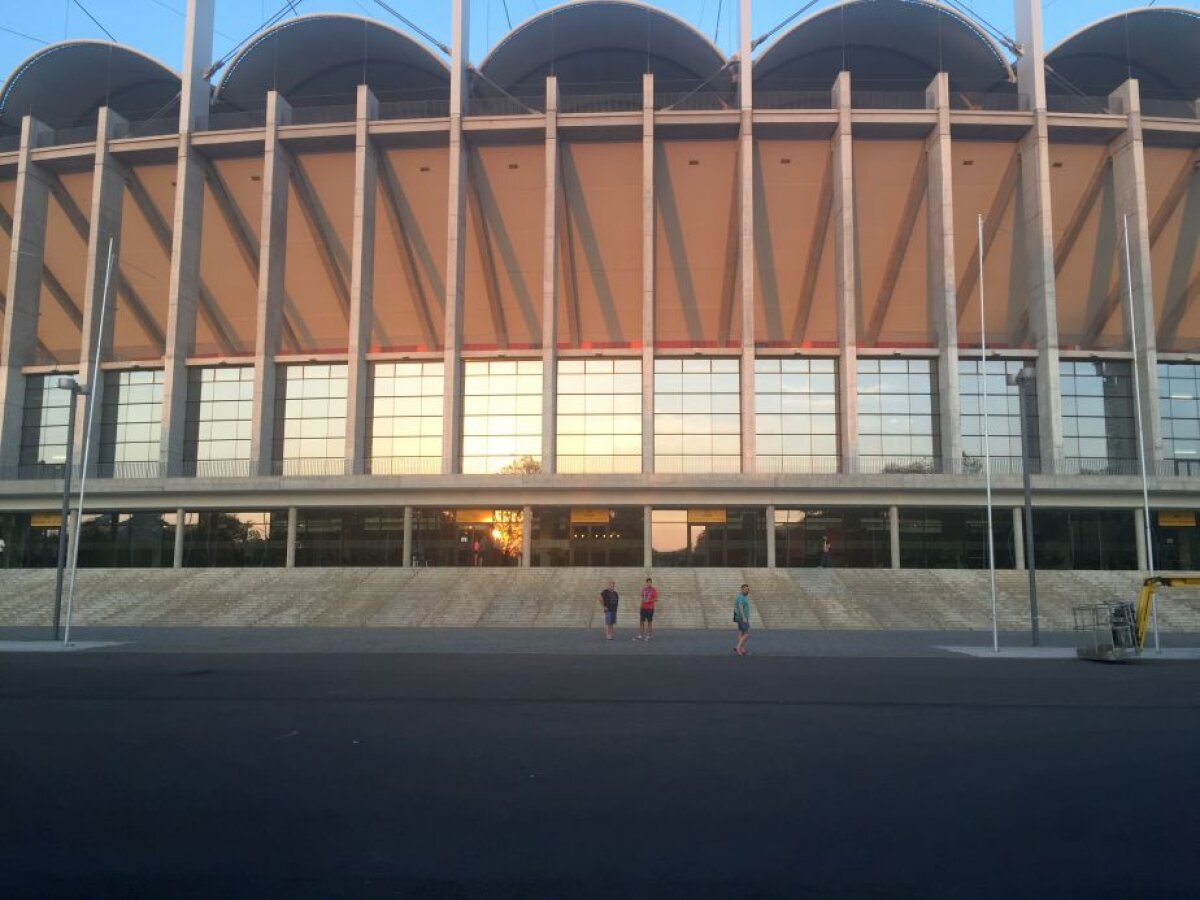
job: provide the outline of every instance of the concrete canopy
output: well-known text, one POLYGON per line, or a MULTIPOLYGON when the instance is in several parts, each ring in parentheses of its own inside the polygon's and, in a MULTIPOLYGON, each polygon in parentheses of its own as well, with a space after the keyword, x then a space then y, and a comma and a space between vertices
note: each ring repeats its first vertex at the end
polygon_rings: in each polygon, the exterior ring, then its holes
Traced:
POLYGON ((365 82, 381 100, 429 99, 444 96, 450 83, 448 66, 416 40, 382 23, 361 17, 337 14, 314 14, 284 21, 259 35, 230 62, 216 92, 216 102, 241 109, 262 108, 269 90, 278 90, 292 105, 305 106, 341 104, 354 101, 357 86, 365 82))
POLYGON ((924 89, 937 72, 948 72, 952 90, 977 92, 1010 91, 1016 76, 1001 49, 975 23, 943 5, 927 0, 853 0, 811 15, 778 38, 756 60, 754 74, 756 87, 772 90, 801 89, 830 86, 840 70, 851 71, 854 86, 867 89, 901 91, 924 89))
POLYGON ((1064 40, 1047 55, 1047 79, 1051 92, 1066 92, 1070 87, 1092 96, 1106 96, 1131 77, 1138 78, 1142 97, 1189 100, 1200 98, 1200 13, 1182 8, 1156 7, 1121 13, 1092 24, 1064 40))
MULTIPOLYGON (((491 50, 478 69, 486 78, 513 95, 541 96, 546 76, 556 74, 561 93, 640 92, 642 74, 653 72, 659 85, 687 90, 711 78, 710 86, 717 91, 731 88, 730 72, 721 70, 726 61, 718 49, 692 26, 664 11, 626 0, 580 0, 541 12, 513 30, 491 50)), ((475 90, 481 95, 496 95, 495 86, 477 78, 475 90)))
POLYGON ((82 126, 95 122, 98 109, 106 105, 128 119, 143 119, 167 114, 176 109, 181 85, 179 76, 163 64, 131 48, 104 41, 82 40, 52 44, 31 55, 10 75, 0 90, 0 125, 18 127, 23 116, 32 115, 50 126, 60 128, 82 126))

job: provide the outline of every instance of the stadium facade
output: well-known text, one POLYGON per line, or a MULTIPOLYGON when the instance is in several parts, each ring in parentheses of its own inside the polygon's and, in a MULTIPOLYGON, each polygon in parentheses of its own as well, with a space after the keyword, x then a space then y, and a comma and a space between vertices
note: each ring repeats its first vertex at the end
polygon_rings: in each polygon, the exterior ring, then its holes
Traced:
POLYGON ((582 0, 542 12, 509 32, 476 67, 467 63, 467 4, 454 0, 446 49, 379 21, 325 13, 287 19, 248 40, 232 58, 212 62, 213 0, 189 0, 183 76, 129 47, 82 40, 44 47, 11 73, 0 92, 0 286, 4 289, 0 384, 0 567, 54 565, 70 403, 79 409, 71 450, 88 475, 81 566, 803 566, 820 564, 826 536, 837 566, 968 568, 986 566, 984 433, 993 474, 997 564, 1023 567, 1022 433, 1032 457, 1038 566, 1076 569, 1200 569, 1200 14, 1156 5, 1096 22, 1045 52, 1039 0, 1016 0, 1017 35, 1008 38, 950 6, 922 0, 849 0, 791 23, 757 45, 741 0, 739 52, 729 59, 692 26, 653 7, 622 0, 582 0), (1024 370, 1036 380, 1026 415, 1009 376, 1024 370), (87 398, 57 386, 65 375, 90 386, 87 398), (1153 513, 1143 523, 1143 457, 1153 513))

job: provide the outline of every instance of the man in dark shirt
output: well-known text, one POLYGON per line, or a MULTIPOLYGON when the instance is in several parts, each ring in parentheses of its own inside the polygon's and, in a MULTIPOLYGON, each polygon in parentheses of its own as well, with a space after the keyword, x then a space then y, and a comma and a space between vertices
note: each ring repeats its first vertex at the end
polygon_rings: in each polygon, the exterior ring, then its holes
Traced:
POLYGON ((610 579, 598 597, 604 612, 604 628, 607 641, 613 640, 613 631, 616 619, 619 600, 619 596, 615 589, 615 583, 610 579))

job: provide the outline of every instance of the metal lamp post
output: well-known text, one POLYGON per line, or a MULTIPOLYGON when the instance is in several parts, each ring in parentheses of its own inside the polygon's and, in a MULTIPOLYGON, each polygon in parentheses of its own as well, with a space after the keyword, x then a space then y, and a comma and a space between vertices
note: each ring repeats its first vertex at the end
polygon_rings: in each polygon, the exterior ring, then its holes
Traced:
POLYGON ((1036 382, 1036 370, 1026 365, 1019 373, 1007 377, 1007 384, 1019 387, 1020 434, 1021 438, 1024 499, 1024 534, 1026 553, 1026 567, 1028 571, 1032 646, 1039 646, 1040 640, 1032 509, 1032 489, 1031 480, 1033 455, 1030 446, 1031 435, 1027 433, 1026 423, 1035 402, 1036 382))
POLYGON ((61 515, 57 554, 57 566, 55 584, 52 641, 58 641, 61 612, 64 571, 68 544, 69 524, 69 507, 72 478, 74 434, 76 415, 77 398, 88 393, 88 389, 72 377, 59 377, 56 383, 56 388, 70 391, 71 395, 68 410, 68 422, 66 444, 61 515))

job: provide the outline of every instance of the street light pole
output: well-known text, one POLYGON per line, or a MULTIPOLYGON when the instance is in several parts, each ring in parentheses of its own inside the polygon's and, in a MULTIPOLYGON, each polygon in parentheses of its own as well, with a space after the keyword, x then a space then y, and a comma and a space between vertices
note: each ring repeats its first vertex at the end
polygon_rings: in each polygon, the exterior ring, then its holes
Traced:
POLYGON ((59 533, 54 598, 52 640, 58 641, 61 615, 64 572, 67 552, 69 529, 69 510, 73 463, 74 430, 78 395, 87 394, 87 389, 80 385, 73 377, 60 377, 55 384, 57 388, 70 391, 70 400, 68 406, 68 425, 67 429, 60 528, 59 533))
POLYGON ((1040 638, 1032 507, 1032 455, 1030 447, 1031 436, 1027 431, 1026 426, 1034 398, 1033 393, 1036 389, 1036 371, 1027 365, 1017 374, 1007 376, 1009 386, 1018 386, 1024 498, 1024 532, 1029 589, 1032 645, 1039 646, 1040 638))

